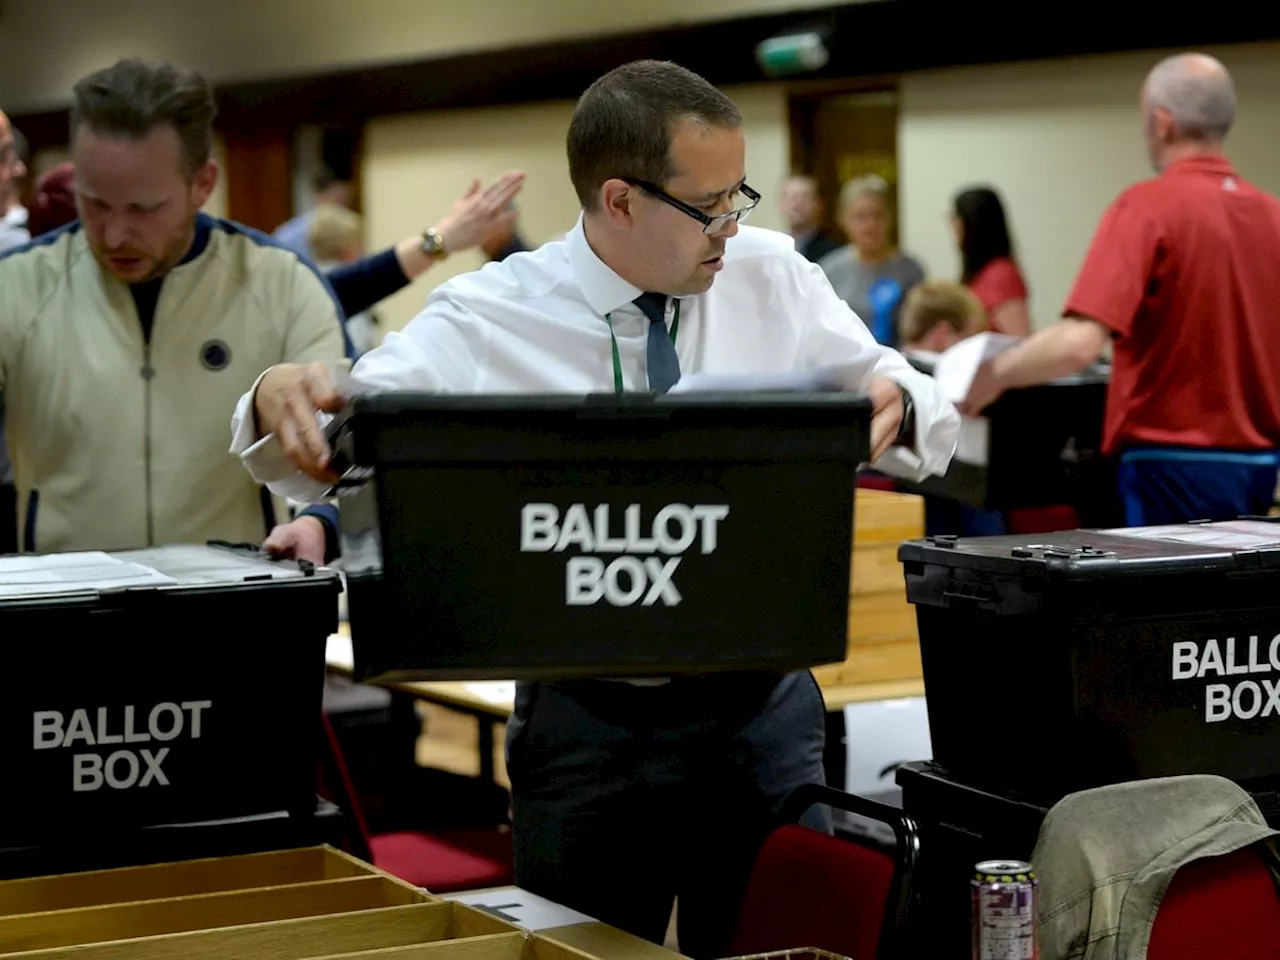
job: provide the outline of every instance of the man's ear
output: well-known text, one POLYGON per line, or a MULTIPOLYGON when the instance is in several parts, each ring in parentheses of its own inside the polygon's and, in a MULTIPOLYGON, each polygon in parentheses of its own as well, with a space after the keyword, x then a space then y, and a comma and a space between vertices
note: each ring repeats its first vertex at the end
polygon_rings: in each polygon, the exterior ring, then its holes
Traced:
POLYGON ((620 227, 630 227, 632 219, 631 207, 636 197, 637 189, 623 180, 617 178, 608 180, 601 186, 599 196, 601 214, 614 225, 620 227))
POLYGON ((1166 107, 1156 107, 1153 111, 1153 118, 1158 141, 1167 144, 1176 138, 1176 127, 1172 113, 1166 107))
POLYGON ((203 207, 216 186, 219 178, 220 169, 217 161, 210 159, 196 172, 192 186, 193 201, 197 207, 203 207))

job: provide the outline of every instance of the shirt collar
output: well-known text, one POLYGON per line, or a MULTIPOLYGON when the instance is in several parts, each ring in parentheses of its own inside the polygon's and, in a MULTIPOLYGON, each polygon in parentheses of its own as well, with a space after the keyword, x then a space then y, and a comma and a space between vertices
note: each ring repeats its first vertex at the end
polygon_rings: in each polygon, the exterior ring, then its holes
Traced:
POLYGON ((1168 166, 1162 174, 1166 176, 1187 173, 1206 173, 1220 175, 1236 175, 1235 169, 1229 160, 1224 156, 1198 156, 1180 160, 1168 166))
POLYGON ((569 261, 574 276, 581 288, 588 304, 593 311, 603 316, 622 306, 629 304, 644 291, 624 279, 602 261, 591 248, 585 235, 584 215, 580 215, 577 223, 569 235, 569 261))
POLYGON ((28 212, 26 208, 19 204, 13 204, 0 220, 4 226, 19 227, 25 226, 28 221, 28 212))

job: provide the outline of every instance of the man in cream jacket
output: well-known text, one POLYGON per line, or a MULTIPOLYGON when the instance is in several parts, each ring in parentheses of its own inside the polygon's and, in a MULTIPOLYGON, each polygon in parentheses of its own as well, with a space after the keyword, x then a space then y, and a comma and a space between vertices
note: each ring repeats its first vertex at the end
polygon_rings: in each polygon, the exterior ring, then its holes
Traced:
POLYGON ((271 527, 270 500, 226 451, 226 413, 267 365, 340 359, 346 351, 339 308, 323 278, 306 262, 252 230, 199 213, 217 182, 218 167, 210 158, 214 103, 206 80, 170 65, 123 61, 77 83, 71 123, 79 221, 0 257, 0 386, 18 496, 20 546, 24 551, 115 550, 211 539, 259 542, 271 527))

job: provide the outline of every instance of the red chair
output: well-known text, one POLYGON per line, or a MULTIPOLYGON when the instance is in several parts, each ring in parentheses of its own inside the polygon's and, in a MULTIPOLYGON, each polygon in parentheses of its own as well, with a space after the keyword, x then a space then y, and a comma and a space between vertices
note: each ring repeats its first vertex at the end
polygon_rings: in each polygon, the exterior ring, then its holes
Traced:
POLYGON ((1036 534, 1079 529, 1079 518, 1076 509, 1069 505, 1039 507, 1010 509, 1006 511, 1006 526, 1009 534, 1036 534))
POLYGON ((322 713, 324 739, 321 770, 321 792, 348 814, 352 828, 345 838, 344 849, 401 879, 435 893, 443 893, 506 885, 513 882, 513 855, 510 831, 505 829, 461 828, 434 833, 406 830, 371 835, 330 718, 322 713))
POLYGON ((862 960, 914 956, 907 942, 906 929, 913 893, 912 876, 920 849, 916 824, 899 810, 883 803, 815 784, 800 789, 787 801, 783 824, 769 835, 755 862, 730 946, 732 956, 802 948, 815 948, 862 960), (820 803, 888 824, 896 836, 895 853, 842 836, 830 836, 796 823, 809 807, 820 803))
POLYGON ((1268 860, 1272 855, 1259 844, 1229 854, 1199 859, 1179 869, 1165 894, 1154 923, 1147 954, 1148 960, 1280 960, 1280 896, 1268 860))
POLYGON ((896 491, 897 487, 894 478, 886 475, 873 472, 859 472, 856 481, 857 488, 891 491, 896 491))

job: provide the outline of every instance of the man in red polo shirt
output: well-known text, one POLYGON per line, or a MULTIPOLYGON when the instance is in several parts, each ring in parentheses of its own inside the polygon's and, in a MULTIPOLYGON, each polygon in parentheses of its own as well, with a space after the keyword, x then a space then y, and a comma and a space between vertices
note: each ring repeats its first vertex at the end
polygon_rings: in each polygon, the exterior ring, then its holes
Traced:
POLYGON ((995 357, 978 374, 962 409, 976 415, 1007 389, 1040 383, 1080 371, 1099 357, 1109 338, 1113 345, 1113 367, 1104 424, 1103 451, 1119 458, 1119 486, 1128 526, 1139 526, 1267 513, 1273 501, 1280 441, 1280 201, 1243 180, 1223 153, 1223 142, 1236 112, 1233 81, 1221 63, 1205 55, 1186 54, 1168 58, 1154 68, 1142 89, 1142 109, 1148 149, 1158 177, 1126 189, 1104 214, 1064 312, 1064 319, 995 357))

